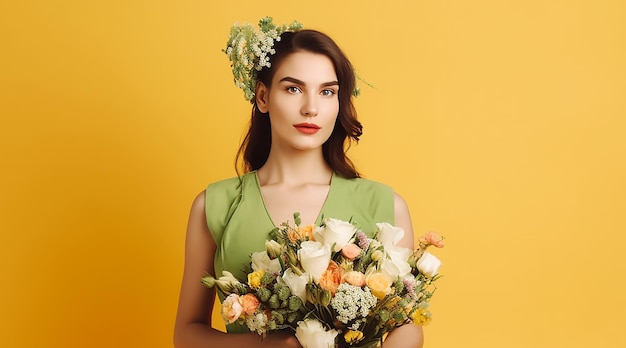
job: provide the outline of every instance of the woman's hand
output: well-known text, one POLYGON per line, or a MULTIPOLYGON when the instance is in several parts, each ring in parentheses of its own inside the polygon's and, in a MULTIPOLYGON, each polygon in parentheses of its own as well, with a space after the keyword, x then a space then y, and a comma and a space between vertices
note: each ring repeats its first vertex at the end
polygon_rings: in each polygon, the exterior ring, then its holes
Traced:
POLYGON ((391 331, 387 337, 384 342, 384 348, 422 348, 423 344, 423 332, 422 327, 417 325, 411 324, 405 324, 405 325, 398 327, 391 331))

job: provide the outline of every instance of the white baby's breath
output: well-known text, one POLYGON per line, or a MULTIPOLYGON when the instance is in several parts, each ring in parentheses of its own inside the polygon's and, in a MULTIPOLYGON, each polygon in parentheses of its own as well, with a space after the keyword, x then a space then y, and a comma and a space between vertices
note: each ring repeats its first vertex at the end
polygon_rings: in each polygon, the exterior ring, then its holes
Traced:
POLYGON ((244 97, 251 102, 254 98, 257 79, 257 73, 265 67, 271 67, 270 58, 275 52, 273 47, 275 42, 280 41, 280 36, 283 32, 300 30, 304 27, 301 23, 294 21, 288 25, 276 26, 272 21, 272 17, 264 17, 259 22, 259 32, 255 31, 252 25, 245 23, 242 25, 235 23, 231 29, 227 46, 223 51, 227 54, 231 63, 235 85, 244 91, 244 97))
POLYGON ((268 326, 268 319, 267 315, 263 312, 258 312, 254 314, 246 317, 246 324, 249 329, 253 332, 255 332, 261 335, 267 332, 268 326))
POLYGON ((363 288, 344 283, 339 285, 337 292, 331 300, 330 304, 338 313, 337 319, 347 325, 352 319, 363 318, 367 316, 371 308, 375 306, 377 302, 376 297, 371 293, 369 288, 361 289, 363 288))

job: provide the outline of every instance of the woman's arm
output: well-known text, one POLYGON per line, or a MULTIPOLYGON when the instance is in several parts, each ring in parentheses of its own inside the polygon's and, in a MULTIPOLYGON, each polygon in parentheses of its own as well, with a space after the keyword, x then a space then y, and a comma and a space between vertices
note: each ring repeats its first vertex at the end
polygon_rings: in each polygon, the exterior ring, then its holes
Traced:
MULTIPOLYGON (((424 339, 422 327, 414 324, 406 324, 393 330, 387 337, 384 342, 384 348, 422 348, 424 339)), ((399 246, 414 249, 414 239, 411 218, 406 202, 397 194, 395 194, 394 204, 395 210, 395 225, 404 229, 405 233, 403 237, 398 244, 399 246)))
POLYGON ((201 192, 195 199, 192 205, 186 233, 184 270, 174 333, 174 343, 176 348, 223 347, 230 345, 235 345, 245 347, 301 347, 293 334, 271 334, 262 340, 257 334, 226 334, 211 327, 212 310, 215 299, 215 288, 208 289, 201 285, 200 280, 208 272, 215 276, 214 267, 214 259, 216 248, 216 244, 206 224, 205 203, 205 193, 201 192))

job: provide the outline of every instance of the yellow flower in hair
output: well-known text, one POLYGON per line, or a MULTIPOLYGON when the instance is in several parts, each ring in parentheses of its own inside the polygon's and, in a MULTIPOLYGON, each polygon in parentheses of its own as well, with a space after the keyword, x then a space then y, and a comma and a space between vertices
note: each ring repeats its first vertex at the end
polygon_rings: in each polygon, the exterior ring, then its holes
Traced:
POLYGON ((248 285, 253 289, 258 289, 261 285, 261 280, 266 271, 263 270, 259 270, 248 274, 248 285))

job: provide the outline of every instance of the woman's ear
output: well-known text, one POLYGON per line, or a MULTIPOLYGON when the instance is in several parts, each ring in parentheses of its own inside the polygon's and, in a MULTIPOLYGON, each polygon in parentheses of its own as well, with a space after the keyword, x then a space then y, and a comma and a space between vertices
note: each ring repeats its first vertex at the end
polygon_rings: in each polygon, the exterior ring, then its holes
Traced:
POLYGON ((256 104, 259 111, 263 113, 267 113, 269 108, 268 107, 268 101, 269 91, 267 87, 261 82, 257 82, 255 93, 256 104))

